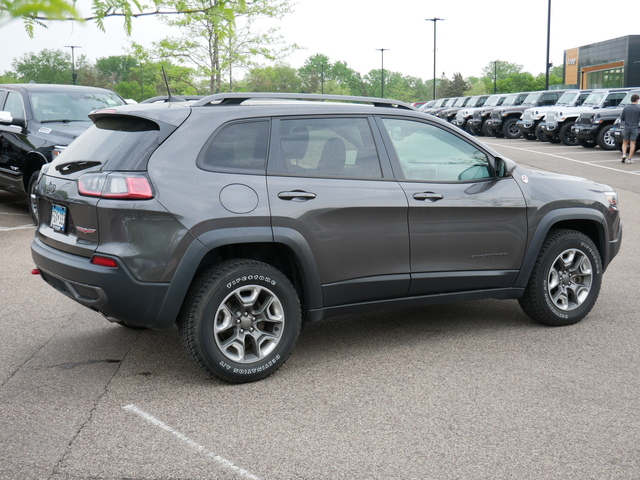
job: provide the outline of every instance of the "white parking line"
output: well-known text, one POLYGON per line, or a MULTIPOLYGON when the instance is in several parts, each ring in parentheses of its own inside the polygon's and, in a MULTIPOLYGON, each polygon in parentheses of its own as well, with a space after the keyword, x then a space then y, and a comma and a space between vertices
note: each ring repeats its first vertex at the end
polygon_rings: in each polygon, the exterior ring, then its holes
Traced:
POLYGON ((31 224, 30 225, 26 225, 14 227, 0 227, 0 232, 16 230, 27 229, 34 229, 36 228, 35 225, 31 224))
MULTIPOLYGON (((485 142, 495 148, 498 147, 502 147, 511 148, 511 149, 544 155, 561 159, 576 163, 579 163, 585 165, 589 165, 595 167, 618 172, 622 172, 634 175, 640 175, 640 171, 636 171, 618 168, 609 167, 595 163, 597 162, 582 161, 567 157, 563 155, 552 154, 529 149, 516 147, 508 145, 485 142)), ((619 160, 618 161, 619 164, 622 165, 619 160)))
POLYGON ((219 464, 244 478, 252 480, 260 480, 260 478, 237 466, 228 460, 214 453, 209 451, 203 446, 192 440, 185 435, 177 431, 158 419, 134 405, 130 404, 121 408, 127 411, 136 414, 153 425, 169 433, 196 450, 200 453, 212 459, 219 464))

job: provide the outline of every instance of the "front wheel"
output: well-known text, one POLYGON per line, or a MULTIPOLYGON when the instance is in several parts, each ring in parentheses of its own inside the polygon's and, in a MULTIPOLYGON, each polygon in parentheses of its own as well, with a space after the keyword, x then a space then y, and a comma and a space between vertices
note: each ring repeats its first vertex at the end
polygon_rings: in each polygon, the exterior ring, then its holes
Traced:
POLYGON ((522 131, 518 128, 517 123, 518 119, 514 118, 508 118, 504 123, 502 129, 503 136, 509 139, 516 139, 522 137, 522 131))
POLYGON ((578 139, 575 134, 571 130, 575 122, 567 122, 560 127, 559 131, 559 135, 560 139, 564 145, 571 146, 575 146, 579 145, 578 139))
POLYGON ((29 212, 33 221, 35 225, 38 225, 39 218, 38 216, 36 191, 37 187, 37 181, 39 174, 39 170, 31 174, 28 184, 27 188, 28 200, 28 204, 29 212))
POLYGON ((577 144, 578 144, 585 148, 595 148, 597 145, 596 141, 592 140, 593 139, 586 140, 582 138, 578 138, 576 137, 577 144))
POLYGON ((602 264, 600 255, 592 240, 580 232, 569 230, 560 230, 554 232, 545 240, 534 267, 523 297, 519 300, 521 308, 531 318, 540 323, 552 326, 561 326, 574 324, 580 321, 590 312, 598 297, 602 279, 602 264))
POLYGON ((542 129, 542 125, 538 124, 535 129, 535 135, 537 139, 538 140, 542 142, 548 142, 549 138, 545 131, 542 129))
POLYGON ((230 260, 217 265, 206 271, 195 280, 184 303, 178 323, 181 342, 186 351, 198 365, 211 375, 231 383, 243 383, 263 379, 281 367, 289 356, 298 338, 301 326, 301 309, 297 292, 286 276, 270 265, 251 260, 230 260))
POLYGON ((612 124, 602 127, 597 136, 597 142, 601 149, 606 150, 615 150, 615 138, 612 131, 614 125, 612 124))

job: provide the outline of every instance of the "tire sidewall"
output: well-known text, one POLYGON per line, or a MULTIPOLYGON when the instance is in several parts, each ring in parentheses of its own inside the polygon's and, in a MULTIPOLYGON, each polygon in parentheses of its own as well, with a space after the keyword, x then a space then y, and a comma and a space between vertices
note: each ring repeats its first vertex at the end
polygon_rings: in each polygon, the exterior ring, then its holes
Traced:
POLYGON ((597 299, 601 285, 603 272, 600 257, 594 244, 587 237, 575 236, 559 237, 557 241, 548 251, 541 264, 541 269, 537 288, 543 307, 551 321, 558 324, 572 324, 582 319, 593 307, 597 299), (576 249, 584 253, 590 259, 592 270, 592 282, 588 297, 581 305, 571 311, 565 311, 558 308, 551 299, 548 289, 549 273, 555 261, 560 254, 568 249, 576 249))
POLYGON ((202 360, 207 368, 213 370, 227 380, 238 382, 249 382, 266 377, 279 368, 286 360, 293 349, 299 333, 301 318, 299 302, 294 289, 286 277, 274 269, 262 267, 256 263, 255 267, 242 267, 222 275, 212 284, 202 302, 195 327, 202 360), (213 334, 216 311, 230 293, 239 288, 255 285, 269 290, 276 296, 282 305, 285 319, 283 327, 284 331, 277 346, 269 355, 253 363, 239 363, 233 361, 223 354, 217 344, 213 334))

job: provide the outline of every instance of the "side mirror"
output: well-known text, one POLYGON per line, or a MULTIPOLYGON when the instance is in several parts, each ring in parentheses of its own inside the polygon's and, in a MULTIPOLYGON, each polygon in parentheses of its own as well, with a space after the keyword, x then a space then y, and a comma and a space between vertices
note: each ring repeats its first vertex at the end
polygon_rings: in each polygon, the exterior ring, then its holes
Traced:
POLYGON ((498 178, 502 178, 511 177, 514 171, 517 166, 517 164, 511 160, 505 158, 499 157, 495 157, 495 167, 498 178))
POLYGON ((18 126, 22 128, 22 129, 26 128, 26 120, 22 118, 16 118, 12 117, 11 113, 6 111, 0 111, 0 124, 10 126, 18 126))

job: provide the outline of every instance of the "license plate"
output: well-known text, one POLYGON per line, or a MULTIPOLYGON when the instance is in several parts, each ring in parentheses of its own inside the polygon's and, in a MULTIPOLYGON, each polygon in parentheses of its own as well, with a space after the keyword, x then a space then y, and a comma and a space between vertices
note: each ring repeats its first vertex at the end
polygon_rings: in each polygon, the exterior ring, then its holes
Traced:
POLYGON ((66 220, 67 208, 64 206, 56 205, 52 205, 52 209, 50 225, 53 229, 53 230, 64 233, 66 228, 66 220))

